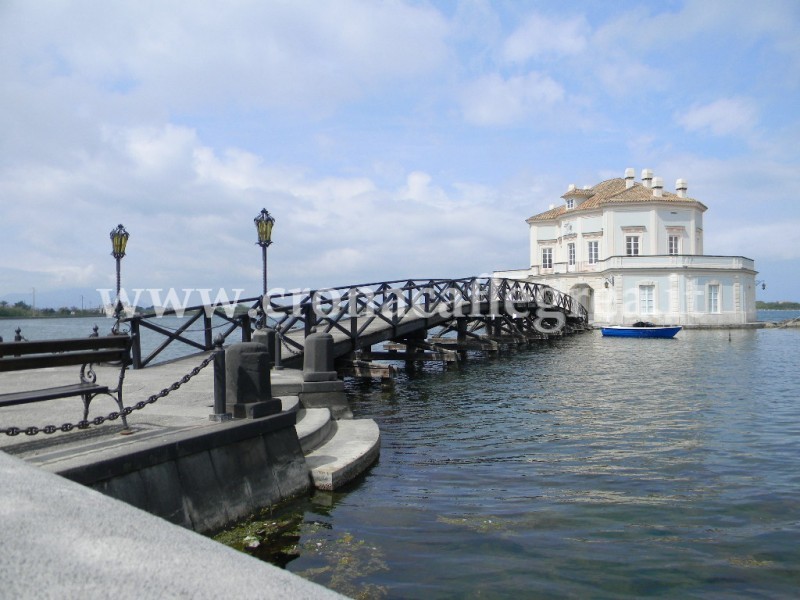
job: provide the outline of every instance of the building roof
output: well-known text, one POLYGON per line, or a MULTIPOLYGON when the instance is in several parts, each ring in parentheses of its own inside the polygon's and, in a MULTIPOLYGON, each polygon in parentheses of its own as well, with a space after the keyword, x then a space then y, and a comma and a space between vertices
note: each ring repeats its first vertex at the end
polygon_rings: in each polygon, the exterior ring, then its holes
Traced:
POLYGON ((654 190, 638 182, 633 182, 632 187, 626 187, 626 180, 622 178, 614 178, 599 183, 588 189, 572 189, 561 197, 587 197, 580 205, 572 209, 567 209, 565 203, 559 206, 531 217, 527 221, 542 221, 555 219, 568 213, 577 213, 597 209, 607 205, 635 203, 669 203, 690 205, 699 207, 702 212, 708 208, 700 202, 692 198, 680 196, 674 193, 663 190, 661 196, 654 196, 654 190))

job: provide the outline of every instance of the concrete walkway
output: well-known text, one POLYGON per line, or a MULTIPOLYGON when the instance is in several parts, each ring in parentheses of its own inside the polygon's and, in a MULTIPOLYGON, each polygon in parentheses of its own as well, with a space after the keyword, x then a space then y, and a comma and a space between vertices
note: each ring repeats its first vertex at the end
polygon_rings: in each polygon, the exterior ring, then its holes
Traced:
POLYGON ((85 487, 37 468, 0 452, 0 521, 4 537, 3 558, 0 562, 0 587, 3 597, 23 599, 71 598, 132 600, 169 598, 214 599, 230 597, 307 599, 342 598, 337 594, 294 575, 85 487))
MULTIPOLYGON (((218 423, 208 419, 213 412, 213 365, 209 365, 189 381, 156 402, 132 413, 127 418, 132 435, 122 435, 123 427, 120 419, 86 429, 28 436, 23 433, 15 436, 0 435, 0 450, 56 471, 58 460, 71 455, 97 453, 122 448, 135 449, 138 445, 151 443, 160 437, 202 428, 219 427, 218 423)), ((31 426, 42 427, 49 424, 59 427, 65 423, 76 423, 82 419, 83 405, 80 396, 3 408, 0 412, 0 429, 14 426, 24 429, 31 426)), ((123 388, 123 401, 126 406, 132 406, 169 387, 201 363, 205 356, 194 356, 140 370, 127 370, 123 388)), ((0 389, 3 393, 77 383, 79 370, 74 367, 53 368, 0 374, 0 389)), ((92 400, 89 420, 119 410, 111 397, 101 395, 92 400)), ((116 386, 118 368, 106 366, 95 366, 98 382, 116 386)), ((302 374, 293 370, 272 371, 272 381, 278 383, 299 382, 302 374)), ((285 399, 285 408, 292 407, 292 399, 285 399)))

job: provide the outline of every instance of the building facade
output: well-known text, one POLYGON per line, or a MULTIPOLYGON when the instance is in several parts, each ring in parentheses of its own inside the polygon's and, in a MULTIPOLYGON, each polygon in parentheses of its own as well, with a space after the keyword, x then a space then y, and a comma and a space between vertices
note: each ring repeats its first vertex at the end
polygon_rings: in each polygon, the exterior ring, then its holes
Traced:
POLYGON ((571 184, 558 206, 526 219, 530 229, 530 269, 495 272, 497 276, 545 283, 578 299, 586 307, 593 322, 607 324, 630 324, 641 320, 662 324, 699 325, 733 325, 755 321, 755 265, 752 259, 739 256, 716 256, 703 254, 703 216, 708 207, 688 196, 686 180, 677 180, 675 193, 664 191, 662 179, 643 169, 640 182, 635 181, 634 169, 626 169, 624 177, 606 180, 592 187, 578 188, 571 184))

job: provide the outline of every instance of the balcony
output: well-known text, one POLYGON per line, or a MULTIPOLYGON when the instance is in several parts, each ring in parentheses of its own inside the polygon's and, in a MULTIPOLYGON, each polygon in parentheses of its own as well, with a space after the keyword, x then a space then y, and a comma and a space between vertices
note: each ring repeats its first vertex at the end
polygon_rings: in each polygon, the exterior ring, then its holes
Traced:
POLYGON ((634 269, 660 269, 673 271, 679 269, 746 270, 755 271, 754 260, 739 256, 678 255, 641 255, 639 256, 613 256, 592 264, 582 261, 571 267, 565 262, 555 262, 552 269, 545 269, 535 266, 530 269, 530 274, 534 276, 541 275, 580 274, 601 273, 611 271, 634 269))
POLYGON ((643 256, 612 256, 598 263, 599 270, 636 269, 668 269, 672 270, 684 268, 723 270, 739 270, 743 269, 754 270, 754 260, 740 256, 681 255, 645 255, 643 256))

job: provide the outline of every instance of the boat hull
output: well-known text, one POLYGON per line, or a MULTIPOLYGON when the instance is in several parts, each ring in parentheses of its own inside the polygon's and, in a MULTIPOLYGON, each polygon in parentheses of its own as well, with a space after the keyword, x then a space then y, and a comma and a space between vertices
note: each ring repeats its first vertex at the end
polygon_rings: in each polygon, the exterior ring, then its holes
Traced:
POLYGON ((683 328, 680 326, 644 327, 611 326, 602 328, 602 335, 610 337, 624 337, 647 338, 672 338, 683 328))

